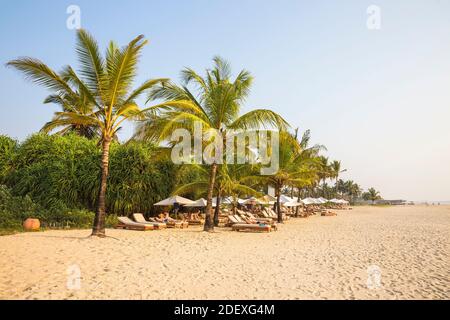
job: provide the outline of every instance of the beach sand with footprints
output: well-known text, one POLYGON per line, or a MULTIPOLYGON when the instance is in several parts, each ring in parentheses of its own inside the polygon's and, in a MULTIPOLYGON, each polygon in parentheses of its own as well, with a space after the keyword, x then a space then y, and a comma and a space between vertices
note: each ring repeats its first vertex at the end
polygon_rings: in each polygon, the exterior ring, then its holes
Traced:
POLYGON ((339 211, 336 217, 313 216, 306 219, 291 219, 279 227, 279 231, 265 234, 236 232, 220 228, 213 234, 203 233, 200 227, 190 227, 184 230, 140 231, 107 230, 108 239, 89 238, 90 230, 51 231, 19 234, 0 237, 0 299, 7 299, 396 299, 450 299, 450 206, 407 206, 403 207, 357 207, 350 211, 339 211))

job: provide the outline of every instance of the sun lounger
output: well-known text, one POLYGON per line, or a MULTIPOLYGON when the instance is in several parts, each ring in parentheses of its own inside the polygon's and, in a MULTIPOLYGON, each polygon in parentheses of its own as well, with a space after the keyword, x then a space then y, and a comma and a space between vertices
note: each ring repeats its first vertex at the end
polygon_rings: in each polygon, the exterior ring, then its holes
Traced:
POLYGON ((134 230, 141 231, 154 230, 154 226, 152 225, 147 224, 139 223, 133 221, 127 217, 118 217, 119 223, 115 228, 122 229, 134 230))
POLYGON ((236 223, 238 224, 234 224, 231 226, 232 230, 237 231, 246 230, 246 231, 265 232, 271 232, 272 228, 270 225, 266 224, 246 224, 236 223))
POLYGON ((327 212, 323 212, 322 211, 321 216, 337 216, 337 214, 333 212, 329 211, 325 211, 327 212))
POLYGON ((198 215, 184 214, 185 220, 190 225, 203 225, 204 223, 204 219, 201 219, 198 215), (196 218, 197 217, 199 218, 196 218))
POLYGON ((158 230, 162 229, 166 229, 167 228, 167 224, 165 223, 149 221, 146 220, 143 214, 139 213, 135 213, 134 215, 133 213, 133 219, 138 223, 153 225, 155 227, 153 228, 158 230))
POLYGON ((277 230, 277 226, 275 225, 271 225, 267 223, 250 223, 244 220, 238 215, 230 215, 229 218, 230 224, 233 230, 237 231, 241 230, 258 231, 265 232, 269 232, 273 230, 277 230))
POLYGON ((171 220, 163 219, 157 220, 154 218, 149 218, 149 221, 154 222, 165 223, 167 226, 167 228, 187 228, 189 224, 187 223, 189 222, 175 220, 171 220))
POLYGON ((259 222, 273 223, 274 222, 273 219, 270 218, 266 218, 256 217, 250 212, 244 212, 245 215, 251 219, 259 222))

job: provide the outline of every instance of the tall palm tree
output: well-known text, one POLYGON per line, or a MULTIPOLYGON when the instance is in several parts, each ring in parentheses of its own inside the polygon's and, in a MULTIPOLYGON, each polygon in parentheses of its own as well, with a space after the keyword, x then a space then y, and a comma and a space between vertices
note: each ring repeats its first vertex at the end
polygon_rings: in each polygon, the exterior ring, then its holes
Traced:
MULTIPOLYGON (((219 217, 220 201, 223 196, 230 196, 234 199, 243 196, 261 196, 262 194, 257 191, 256 187, 258 183, 256 179, 256 169, 250 165, 246 164, 223 164, 218 167, 213 195, 214 194, 217 200, 213 218, 214 226, 218 226, 219 222, 219 217)), ((209 172, 202 167, 196 166, 195 169, 200 171, 201 174, 199 179, 193 182, 181 185, 177 187, 173 194, 183 194, 195 192, 204 195, 206 195, 208 191, 209 181, 209 172)))
POLYGON ((104 58, 100 53, 99 46, 92 36, 84 30, 79 30, 77 34, 77 45, 76 50, 80 66, 79 75, 69 66, 65 67, 62 72, 58 73, 39 60, 27 57, 10 61, 7 65, 16 69, 24 74, 26 78, 47 88, 52 93, 45 102, 55 102, 61 106, 62 110, 55 113, 53 119, 44 126, 43 130, 49 132, 57 128, 63 128, 63 131, 73 129, 92 132, 93 135, 99 135, 102 150, 101 163, 101 174, 96 213, 93 225, 92 236, 105 237, 105 200, 109 163, 109 153, 111 142, 124 121, 142 115, 141 110, 137 104, 136 99, 157 84, 164 82, 166 79, 147 80, 132 91, 133 82, 136 76, 138 62, 142 49, 147 43, 142 34, 120 49, 114 42, 110 42, 104 58))
POLYGON ((363 197, 367 200, 371 200, 373 205, 376 202, 374 201, 381 199, 380 192, 373 188, 369 188, 367 192, 365 193, 363 197))
POLYGON ((338 182, 340 174, 345 172, 348 170, 346 169, 342 169, 341 161, 333 160, 330 165, 331 167, 331 176, 335 178, 335 182, 336 182, 335 186, 336 190, 336 196, 338 192, 338 182))
POLYGON ((267 184, 272 186, 275 190, 276 201, 275 206, 277 212, 279 224, 283 222, 282 217, 280 200, 282 188, 286 186, 302 187, 311 184, 318 179, 317 172, 320 164, 317 155, 317 146, 306 149, 302 149, 302 144, 296 138, 296 136, 286 132, 281 132, 280 135, 279 160, 279 168, 278 172, 272 175, 260 178, 265 180, 267 184))
MULTIPOLYGON (((204 78, 188 67, 182 71, 182 87, 172 83, 166 83, 154 89, 148 100, 159 99, 166 101, 176 100, 190 102, 182 106, 173 106, 155 107, 147 113, 148 119, 138 127, 135 137, 139 139, 155 139, 159 141, 165 140, 172 134, 173 130, 178 128, 193 129, 195 122, 201 123, 204 130, 216 129, 225 137, 228 130, 246 130, 259 129, 265 126, 282 129, 287 127, 287 123, 279 114, 267 109, 258 109, 239 116, 241 107, 249 94, 253 78, 248 71, 243 70, 232 80, 230 64, 218 56, 213 59, 214 64, 212 69, 207 69, 204 78), (192 85, 195 91, 191 91, 187 86, 192 85)), ((208 182, 206 215, 204 231, 214 231, 212 208, 212 200, 218 165, 214 160, 209 169, 209 178, 208 182)))

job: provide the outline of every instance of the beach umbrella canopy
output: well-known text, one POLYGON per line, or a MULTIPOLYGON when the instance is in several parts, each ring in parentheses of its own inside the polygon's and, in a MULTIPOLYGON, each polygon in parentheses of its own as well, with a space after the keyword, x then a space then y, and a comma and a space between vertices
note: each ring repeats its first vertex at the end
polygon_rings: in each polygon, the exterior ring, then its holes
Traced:
POLYGON ((335 198, 330 200, 329 201, 329 202, 339 204, 340 202, 340 200, 335 198))
POLYGON ((317 204, 324 204, 328 201, 324 201, 319 198, 315 198, 313 199, 316 203, 317 204))
POLYGON ((289 207, 296 207, 302 205, 302 203, 301 202, 293 201, 292 202, 288 202, 283 204, 284 206, 289 207))
POLYGON ((242 203, 245 205, 251 205, 262 204, 259 200, 254 197, 250 197, 252 198, 247 199, 242 203))
POLYGON ((316 204, 316 203, 315 199, 311 198, 306 198, 302 200, 302 204, 303 203, 306 205, 316 204))
POLYGON ((192 203, 186 204, 185 207, 206 207, 207 203, 207 201, 203 198, 201 198, 192 203))
POLYGON ((276 198, 272 196, 268 195, 264 195, 264 196, 257 199, 263 204, 274 204, 276 200, 276 198))
POLYGON ((281 195, 280 198, 280 203, 284 204, 285 203, 295 202, 294 201, 294 199, 285 195, 281 195))
POLYGON ((321 200, 324 204, 325 203, 329 202, 329 200, 322 197, 321 197, 317 199, 321 200))
MULTIPOLYGON (((231 197, 222 197, 220 198, 220 202, 221 206, 223 204, 229 205, 233 203, 233 197, 229 196, 231 197)), ((216 207, 217 203, 217 197, 213 197, 212 200, 212 206, 215 207, 216 207)))
POLYGON ((179 196, 176 195, 163 200, 159 202, 154 204, 156 206, 171 206, 177 203, 181 205, 185 205, 195 203, 192 200, 179 196))

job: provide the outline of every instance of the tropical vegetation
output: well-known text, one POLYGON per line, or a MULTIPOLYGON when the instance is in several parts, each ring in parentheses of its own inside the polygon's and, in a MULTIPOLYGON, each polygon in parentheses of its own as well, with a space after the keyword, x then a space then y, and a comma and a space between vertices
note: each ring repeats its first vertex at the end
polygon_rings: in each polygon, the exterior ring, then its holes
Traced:
MULTIPOLYGON (((115 215, 127 215, 137 212, 152 214, 155 210, 153 204, 172 194, 194 197, 205 196, 207 201, 204 231, 213 231, 218 222, 220 199, 224 196, 240 197, 261 196, 273 187, 277 200, 274 206, 281 223, 280 196, 286 194, 299 199, 310 196, 347 199, 353 202, 362 197, 374 201, 381 196, 373 188, 363 195, 361 186, 352 181, 344 181, 339 177, 344 171, 340 161, 331 161, 321 153, 327 149, 321 145, 310 145, 311 134, 307 129, 300 137, 297 129, 292 132, 288 123, 278 114, 268 108, 257 109, 241 114, 241 110, 251 90, 253 76, 245 69, 234 76, 227 61, 219 57, 213 58, 213 66, 201 74, 190 68, 182 69, 180 85, 168 79, 149 79, 133 89, 139 58, 146 41, 142 35, 137 37, 121 48, 114 42, 109 43, 105 56, 101 56, 98 44, 88 32, 81 30, 77 33, 77 53, 80 66, 78 73, 69 65, 58 73, 39 60, 29 57, 12 60, 6 64, 24 74, 25 78, 45 87, 51 92, 44 102, 57 104, 59 109, 51 120, 44 124, 41 131, 21 142, 0 135, 0 229, 17 229, 25 218, 31 216, 41 218, 47 226, 85 227, 92 221, 92 236, 105 237, 105 226, 113 224, 115 215), (215 130, 225 136, 230 132, 266 129, 279 135, 279 171, 265 177, 260 174, 261 163, 245 164, 226 164, 216 160, 209 163, 175 164, 168 157, 172 131, 181 128, 192 130, 200 123, 204 131, 215 130), (124 121, 136 121, 137 125, 134 136, 124 144, 119 141, 118 134, 124 121), (214 196, 217 200, 216 210, 212 210, 214 196), (145 98, 146 102, 139 107, 139 101, 145 98)), ((202 142, 204 147, 216 138, 211 137, 202 142)), ((210 156, 214 159, 215 151, 211 151, 210 156)))

